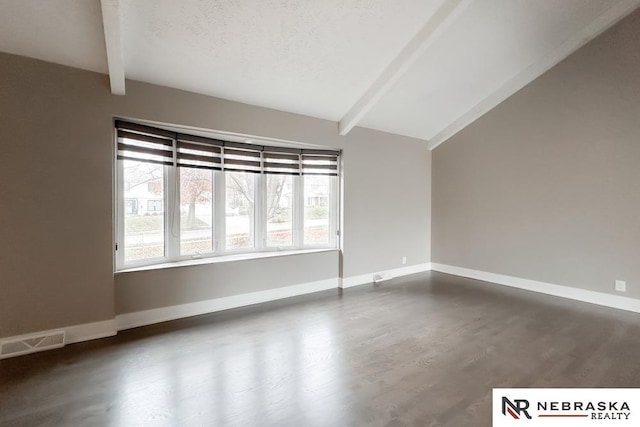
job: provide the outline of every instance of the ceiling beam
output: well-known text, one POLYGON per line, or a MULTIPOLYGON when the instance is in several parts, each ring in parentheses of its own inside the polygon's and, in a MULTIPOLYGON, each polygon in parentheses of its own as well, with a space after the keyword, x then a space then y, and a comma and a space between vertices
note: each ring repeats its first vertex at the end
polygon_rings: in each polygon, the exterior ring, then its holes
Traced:
POLYGON ((432 150, 492 109, 571 54, 609 28, 640 6, 640 0, 621 0, 608 9, 580 31, 537 61, 531 64, 469 110, 430 139, 427 147, 432 150))
POLYGON ((122 39, 120 12, 120 0, 101 0, 102 15, 108 67, 111 91, 112 95, 125 95, 125 80, 122 39))
POLYGON ((429 45, 451 24, 459 14, 473 0, 444 0, 442 4, 425 25, 403 49, 398 55, 385 69, 342 119, 339 123, 339 133, 344 136, 350 132, 366 114, 393 85, 411 66, 424 52, 429 45))

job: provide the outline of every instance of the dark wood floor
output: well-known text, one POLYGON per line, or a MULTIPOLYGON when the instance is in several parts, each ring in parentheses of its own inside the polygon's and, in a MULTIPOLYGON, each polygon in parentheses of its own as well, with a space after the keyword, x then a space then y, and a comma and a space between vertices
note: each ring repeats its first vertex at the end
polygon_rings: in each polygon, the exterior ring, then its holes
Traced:
POLYGON ((640 315, 604 308, 437 273, 426 273, 386 282, 378 287, 364 286, 343 292, 332 291, 121 332, 117 337, 69 346, 63 349, 0 361, 0 426, 350 426, 491 426, 491 387, 640 387, 640 315))

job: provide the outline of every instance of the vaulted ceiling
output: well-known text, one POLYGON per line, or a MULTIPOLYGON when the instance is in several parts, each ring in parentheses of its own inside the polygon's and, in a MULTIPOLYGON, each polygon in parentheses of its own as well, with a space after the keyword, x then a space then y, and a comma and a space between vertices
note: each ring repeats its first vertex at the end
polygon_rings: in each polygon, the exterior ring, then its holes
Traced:
POLYGON ((356 125, 423 139, 435 147, 639 6, 639 0, 176 0, 0 0, 0 50, 110 75, 113 94, 126 94, 125 78, 147 82, 338 122, 340 134, 346 134, 356 125))

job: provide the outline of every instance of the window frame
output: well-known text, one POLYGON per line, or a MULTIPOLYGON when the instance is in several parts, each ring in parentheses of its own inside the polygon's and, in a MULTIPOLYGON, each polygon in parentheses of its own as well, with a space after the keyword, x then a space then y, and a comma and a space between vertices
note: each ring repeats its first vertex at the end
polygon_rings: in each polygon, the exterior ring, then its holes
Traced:
MULTIPOLYGON (((238 172, 231 170, 226 171, 212 170, 213 180, 212 219, 212 251, 199 254, 181 254, 180 199, 180 169, 185 165, 163 166, 164 256, 132 261, 125 261, 125 214, 126 204, 124 186, 124 161, 115 157, 114 192, 114 229, 115 247, 114 260, 115 272, 160 264, 237 255, 241 254, 290 252, 329 249, 340 249, 341 188, 342 173, 341 152, 337 156, 337 165, 336 176, 329 176, 329 231, 328 244, 304 244, 304 174, 286 175, 292 177, 293 212, 292 217, 292 246, 267 246, 267 173, 253 173, 255 181, 254 190, 254 246, 250 248, 226 249, 226 172, 238 172)), ((115 146, 114 151, 117 155, 118 138, 117 132, 114 136, 115 146)), ((307 148, 301 144, 293 148, 307 148)), ((246 141, 245 136, 238 136, 246 141)), ((250 137, 254 142, 256 137, 250 137)))

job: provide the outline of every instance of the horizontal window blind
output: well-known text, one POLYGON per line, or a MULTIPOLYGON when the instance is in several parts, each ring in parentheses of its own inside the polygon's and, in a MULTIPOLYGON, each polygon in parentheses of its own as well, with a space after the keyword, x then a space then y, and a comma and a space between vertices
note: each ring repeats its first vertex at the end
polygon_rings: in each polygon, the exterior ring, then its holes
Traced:
POLYGON ((322 150, 304 150, 301 156, 302 175, 337 175, 338 163, 338 157, 327 153, 322 150))
POLYGON ((217 170, 222 170, 222 148, 225 142, 202 137, 179 134, 176 136, 177 146, 177 160, 178 166, 217 170))
POLYGON ((149 127, 137 124, 117 121, 116 124, 118 144, 117 145, 117 159, 139 161, 169 165, 174 165, 174 141, 171 135, 161 132, 156 132, 154 128, 149 127))
POLYGON ((174 166, 226 171, 272 174, 307 175, 338 175, 338 164, 340 151, 311 149, 301 149, 285 147, 258 145, 228 141, 181 133, 125 121, 116 120, 117 144, 117 159, 156 163, 174 166))

